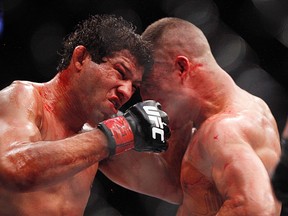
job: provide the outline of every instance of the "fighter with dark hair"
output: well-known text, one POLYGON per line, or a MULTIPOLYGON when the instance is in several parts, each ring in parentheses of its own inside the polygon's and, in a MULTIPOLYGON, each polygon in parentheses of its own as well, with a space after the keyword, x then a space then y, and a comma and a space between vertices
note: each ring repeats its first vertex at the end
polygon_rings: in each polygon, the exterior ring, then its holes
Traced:
POLYGON ((151 68, 152 60, 149 45, 136 34, 132 25, 122 18, 108 15, 94 15, 80 23, 64 42, 62 53, 62 59, 58 67, 58 72, 52 80, 44 83, 38 83, 26 81, 15 81, 10 85, 0 91, 0 216, 16 215, 27 216, 35 215, 55 216, 59 215, 76 216, 83 215, 90 193, 91 186, 98 168, 99 161, 110 156, 132 149, 139 151, 161 152, 167 149, 166 140, 169 136, 168 119, 166 113, 162 111, 159 103, 150 100, 136 104, 125 112, 123 116, 110 118, 117 113, 119 108, 128 101, 142 80, 142 76, 151 68), (87 131, 82 130, 87 123, 92 130, 87 131), (152 120, 156 117, 157 121, 152 120))

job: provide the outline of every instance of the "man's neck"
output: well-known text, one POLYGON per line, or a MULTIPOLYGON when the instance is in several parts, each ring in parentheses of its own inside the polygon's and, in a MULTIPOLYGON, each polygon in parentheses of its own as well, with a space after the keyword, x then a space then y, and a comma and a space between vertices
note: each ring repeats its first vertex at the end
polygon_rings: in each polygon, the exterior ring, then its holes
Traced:
POLYGON ((63 123, 68 130, 79 131, 82 127, 84 123, 85 123, 81 114, 80 106, 77 104, 76 106, 75 98, 78 97, 74 94, 69 93, 72 86, 67 83, 63 83, 63 80, 59 79, 59 73, 52 80, 48 82, 43 84, 42 88, 40 89, 43 99, 43 103, 45 103, 45 106, 50 107, 49 113, 50 111, 57 119, 63 123))
POLYGON ((198 88, 195 92, 199 92, 198 98, 199 106, 199 114, 195 117, 194 122, 197 128, 207 119, 216 114, 224 110, 230 103, 232 95, 235 89, 235 84, 231 77, 227 73, 222 70, 219 70, 215 72, 209 72, 199 79, 203 81, 199 84, 197 84, 198 88))

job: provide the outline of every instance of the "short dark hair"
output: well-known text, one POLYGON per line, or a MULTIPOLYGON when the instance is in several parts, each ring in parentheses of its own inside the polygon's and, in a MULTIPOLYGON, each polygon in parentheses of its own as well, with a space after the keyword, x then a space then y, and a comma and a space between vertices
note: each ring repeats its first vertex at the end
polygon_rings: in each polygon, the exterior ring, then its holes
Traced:
POLYGON ((134 25, 121 17, 117 17, 114 15, 103 14, 101 15, 92 15, 87 19, 77 24, 74 32, 70 33, 66 38, 64 38, 62 50, 58 53, 61 58, 57 68, 58 71, 66 69, 70 62, 74 48, 79 45, 84 45, 90 54, 94 62, 99 63, 103 62, 103 57, 108 57, 112 56, 114 52, 120 51, 126 49, 135 57, 138 64, 144 67, 144 72, 149 71, 151 69, 153 62, 149 43, 143 40, 135 31, 136 29, 134 25))

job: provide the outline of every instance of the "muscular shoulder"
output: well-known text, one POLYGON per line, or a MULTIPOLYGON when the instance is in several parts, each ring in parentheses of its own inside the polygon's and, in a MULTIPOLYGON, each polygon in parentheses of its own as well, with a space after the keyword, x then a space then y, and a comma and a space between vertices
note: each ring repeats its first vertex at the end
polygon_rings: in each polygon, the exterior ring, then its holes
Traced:
POLYGON ((277 129, 266 114, 258 112, 248 111, 243 111, 248 113, 225 114, 221 114, 213 118, 206 121, 201 128, 199 140, 203 145, 203 149, 211 156, 216 152, 222 155, 225 154, 237 153, 237 151, 249 151, 253 154, 258 155, 269 171, 279 155, 280 151, 279 137, 278 136, 277 129))
POLYGON ((202 140, 206 142, 214 142, 220 139, 221 138, 226 140, 232 138, 236 138, 245 127, 248 127, 242 116, 233 114, 228 114, 224 113, 226 114, 219 114, 212 117, 206 120, 201 126, 198 130, 199 140, 200 141, 202 140))
POLYGON ((15 81, 9 86, 8 86, 0 91, 0 108, 2 117, 7 116, 19 117, 18 113, 21 117, 24 112, 26 116, 35 117, 41 113, 41 108, 40 103, 41 104, 40 96, 37 89, 31 82, 19 81, 15 81))
POLYGON ((201 128, 201 138, 206 140, 215 141, 223 139, 223 141, 231 143, 240 141, 247 142, 254 144, 257 142, 256 138, 263 143, 262 139, 268 136, 273 136, 277 135, 277 130, 267 116, 259 113, 260 112, 247 111, 243 111, 232 114, 226 113, 219 114, 205 121, 201 128))
POLYGON ((19 100, 23 99, 23 102, 27 101, 29 99, 36 99, 37 91, 38 90, 34 87, 33 83, 25 81, 13 81, 11 84, 0 91, 1 102, 7 100, 11 101, 12 100, 19 100))

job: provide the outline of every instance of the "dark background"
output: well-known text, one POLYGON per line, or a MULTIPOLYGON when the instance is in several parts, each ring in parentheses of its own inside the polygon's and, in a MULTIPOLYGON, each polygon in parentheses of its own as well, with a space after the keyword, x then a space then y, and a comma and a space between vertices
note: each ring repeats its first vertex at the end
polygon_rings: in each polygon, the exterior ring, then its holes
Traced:
MULTIPOLYGON (((6 0, 0 2, 0 31, 1 35, 0 52, 0 88, 7 86, 15 79, 42 82, 49 81, 56 73, 56 67, 58 59, 57 52, 61 46, 62 38, 73 30, 74 26, 81 20, 87 18, 89 14, 111 13, 122 16, 136 25, 138 34, 142 32, 149 24, 158 19, 167 16, 176 16, 190 21, 202 29, 209 41, 213 52, 218 62, 232 77, 239 86, 260 97, 268 104, 276 120, 281 134, 285 123, 288 110, 287 90, 288 72, 288 0, 282 0, 153 0, 56 0, 44 0, 40 1, 30 0, 6 0)), ((142 195, 126 190, 110 182, 99 172, 95 180, 91 198, 85 215, 119 215, 119 211, 123 215, 175 215, 176 206, 142 195)), ((140 99, 137 94, 131 99, 130 104, 140 99)))

